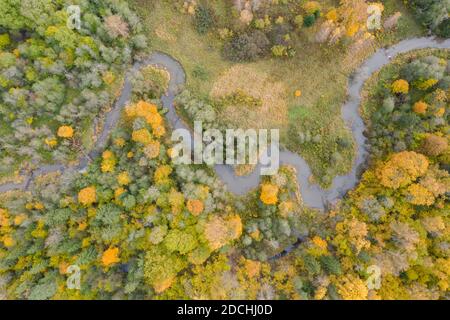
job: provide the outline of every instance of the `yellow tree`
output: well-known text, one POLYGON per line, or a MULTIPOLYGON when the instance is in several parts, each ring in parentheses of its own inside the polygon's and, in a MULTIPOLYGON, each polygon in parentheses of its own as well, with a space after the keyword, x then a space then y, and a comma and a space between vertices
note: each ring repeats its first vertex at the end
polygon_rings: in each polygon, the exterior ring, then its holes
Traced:
POLYGON ((421 185, 419 184, 411 184, 407 189, 407 201, 415 205, 424 205, 429 206, 433 204, 435 200, 433 193, 432 193, 427 189, 421 185))
POLYGON ((189 212, 195 216, 196 216, 200 215, 203 211, 204 209, 204 205, 202 201, 197 199, 192 199, 187 201, 187 208, 189 212))
POLYGON ((379 168, 377 172, 377 176, 383 186, 395 189, 406 186, 427 172, 429 165, 428 159, 424 155, 409 151, 404 151, 394 155, 379 168))
POLYGON ((278 192, 279 190, 277 186, 273 184, 267 183, 262 185, 260 198, 263 203, 269 205, 273 205, 277 203, 278 201, 278 192))
POLYGON ((62 126, 58 128, 57 135, 62 138, 72 138, 74 133, 74 131, 72 127, 68 126, 62 126))
POLYGON ((118 184, 122 186, 126 186, 126 185, 130 184, 131 180, 127 171, 123 171, 117 176, 117 180, 118 184))
POLYGON ((96 202, 96 190, 94 186, 90 186, 92 187, 87 187, 79 191, 78 195, 78 199, 81 204, 87 206, 88 206, 96 202))
POLYGON ((409 91, 409 84, 406 80, 401 79, 394 81, 392 84, 392 92, 398 94, 407 94, 409 91))
POLYGON ((105 173, 108 172, 112 172, 114 171, 117 160, 113 152, 108 150, 107 150, 103 152, 102 156, 101 171, 105 173))
POLYGON ((356 35, 360 31, 366 29, 366 25, 368 17, 368 6, 365 0, 341 0, 337 11, 337 15, 340 20, 340 25, 345 28, 345 32, 347 36, 352 37, 356 35))
POLYGON ((102 262, 103 266, 107 267, 114 264, 118 263, 120 261, 119 256, 119 248, 113 247, 112 247, 103 252, 102 257, 102 262))
POLYGON ((240 217, 237 215, 232 215, 225 218, 219 216, 215 216, 209 219, 206 223, 204 227, 204 236, 208 242, 209 246, 212 250, 216 250, 222 247, 226 244, 235 239, 239 238, 242 233, 242 223, 240 217))
POLYGON ((353 275, 349 274, 337 279, 336 287, 338 292, 344 300, 366 300, 368 297, 368 289, 364 281, 357 277, 353 275))
POLYGON ((418 114, 425 114, 428 108, 428 104, 422 101, 419 101, 415 103, 413 107, 413 111, 418 114))

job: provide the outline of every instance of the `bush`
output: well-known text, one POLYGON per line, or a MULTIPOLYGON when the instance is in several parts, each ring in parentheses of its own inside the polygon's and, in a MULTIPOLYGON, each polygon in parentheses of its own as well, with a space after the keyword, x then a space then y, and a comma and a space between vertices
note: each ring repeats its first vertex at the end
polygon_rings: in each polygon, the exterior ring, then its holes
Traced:
POLYGON ((450 19, 447 18, 437 27, 436 31, 435 31, 438 36, 445 38, 450 38, 450 19))
POLYGON ((335 257, 331 256, 321 256, 320 258, 320 262, 323 268, 328 274, 341 275, 342 271, 341 266, 339 262, 335 257))
POLYGON ((309 15, 304 18, 304 25, 305 27, 309 27, 313 26, 316 21, 316 17, 313 13, 312 15, 309 15))
POLYGON ((6 47, 11 44, 10 38, 8 34, 0 34, 0 49, 2 49, 6 47))
POLYGON ((448 142, 446 138, 431 134, 429 134, 422 142, 421 148, 421 152, 428 156, 437 156, 445 152, 448 148, 448 142))
POLYGON ((285 46, 281 45, 277 45, 273 47, 272 47, 271 51, 274 56, 277 57, 287 56, 287 48, 285 46))
POLYGON ((292 28, 287 24, 281 24, 283 25, 278 25, 274 26, 270 32, 268 33, 268 37, 271 42, 272 45, 279 45, 284 46, 288 45, 288 38, 289 34, 292 30, 292 28))
POLYGON ((235 35, 229 43, 225 45, 224 50, 224 54, 226 58, 232 61, 239 62, 249 61, 253 61, 264 56, 269 52, 270 48, 270 43, 266 35, 262 31, 256 30, 251 32, 235 35))
POLYGON ((198 5, 195 12, 194 20, 194 24, 196 29, 198 33, 203 34, 207 33, 215 24, 215 19, 213 11, 208 7, 204 5, 198 5))
POLYGON ((192 73, 193 77, 197 78, 197 79, 205 81, 208 80, 208 73, 204 66, 200 65, 196 65, 193 70, 192 73))
POLYGON ((297 15, 294 20, 294 22, 297 27, 297 28, 301 28, 304 24, 304 19, 302 15, 297 15))
POLYGON ((169 74, 164 70, 160 68, 152 66, 147 66, 142 69, 137 73, 133 76, 132 83, 133 89, 133 94, 138 98, 147 100, 160 98, 166 91, 168 87, 170 78, 169 74))
POLYGON ((390 113, 394 110, 395 106, 395 98, 391 96, 388 97, 383 100, 383 105, 382 109, 384 113, 390 113))

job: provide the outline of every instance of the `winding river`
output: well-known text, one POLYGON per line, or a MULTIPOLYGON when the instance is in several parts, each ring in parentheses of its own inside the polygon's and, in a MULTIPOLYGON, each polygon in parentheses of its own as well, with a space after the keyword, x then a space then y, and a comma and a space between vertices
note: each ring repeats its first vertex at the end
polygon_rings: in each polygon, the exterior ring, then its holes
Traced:
MULTIPOLYGON (((341 113, 343 120, 352 132, 356 146, 356 156, 351 170, 348 174, 335 177, 329 189, 323 189, 317 184, 310 183, 311 169, 305 160, 300 156, 287 150, 280 150, 280 165, 289 164, 296 169, 298 182, 304 204, 309 207, 324 211, 328 203, 332 203, 341 198, 358 183, 359 172, 366 161, 368 155, 366 141, 364 136, 365 126, 359 112, 359 108, 361 101, 361 91, 365 82, 374 73, 390 62, 396 55, 414 50, 427 48, 450 49, 450 39, 442 40, 428 37, 405 40, 387 49, 379 49, 359 67, 349 79, 347 102, 342 106, 341 113)), ((166 117, 173 129, 188 128, 177 114, 173 103, 176 95, 181 89, 185 83, 186 76, 181 64, 168 55, 156 52, 147 59, 135 63, 126 75, 122 92, 112 109, 106 116, 103 129, 96 142, 94 149, 87 155, 82 156, 76 166, 69 167, 65 165, 45 165, 35 170, 24 178, 22 183, 7 183, 0 186, 0 192, 5 192, 13 190, 27 190, 37 176, 54 172, 63 172, 69 169, 80 171, 85 170, 91 160, 99 156, 106 147, 111 132, 116 126, 120 118, 122 109, 131 98, 131 76, 142 67, 148 65, 156 65, 164 68, 169 72, 171 77, 167 94, 161 98, 163 105, 168 110, 166 117)), ((250 175, 243 177, 236 176, 232 167, 225 165, 216 165, 215 170, 217 174, 227 186, 228 190, 238 195, 242 195, 258 186, 261 178, 259 165, 250 175)))

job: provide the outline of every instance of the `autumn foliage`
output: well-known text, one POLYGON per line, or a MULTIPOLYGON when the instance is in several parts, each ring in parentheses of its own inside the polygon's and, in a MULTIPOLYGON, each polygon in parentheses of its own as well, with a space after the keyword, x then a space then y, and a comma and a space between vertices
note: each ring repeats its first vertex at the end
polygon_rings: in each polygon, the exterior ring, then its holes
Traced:
POLYGON ((261 193, 260 198, 263 203, 269 205, 273 205, 277 203, 278 201, 278 196, 277 198, 279 188, 275 185, 267 183, 268 184, 263 184, 261 188, 261 193))
POLYGON ((117 160, 113 152, 108 150, 107 150, 103 152, 102 156, 101 171, 106 173, 107 172, 114 172, 116 163, 117 163, 117 160))
POLYGON ((438 156, 444 153, 448 148, 449 147, 448 140, 446 137, 439 136, 434 134, 428 134, 423 140, 420 149, 423 153, 429 156, 438 156))
POLYGON ((422 101, 419 101, 415 103, 413 107, 413 111, 418 114, 425 114, 428 108, 428 104, 422 101))
POLYGON ((204 231, 204 235, 208 242, 211 249, 216 250, 220 248, 231 241, 239 238, 242 232, 242 223, 240 217, 237 215, 232 215, 224 218, 217 216, 213 217, 206 223, 204 231))
POLYGON ((381 184, 387 187, 396 189, 407 185, 414 181, 428 170, 429 163, 426 157, 415 152, 406 151, 395 154, 383 165, 379 169, 377 173, 381 184))
POLYGON ((190 212, 194 215, 197 216, 202 213, 204 209, 204 205, 202 201, 197 199, 187 200, 187 207, 189 211, 190 212))
POLYGON ((397 94, 407 94, 409 91, 409 84, 406 80, 400 79, 393 82, 392 87, 392 92, 396 93, 397 94))
POLYGON ((61 126, 60 128, 59 126, 57 133, 58 137, 65 138, 72 138, 74 133, 74 131, 72 127, 68 126, 61 126))
POLYGON ((112 247, 103 252, 102 257, 102 262, 103 266, 107 267, 117 263, 120 261, 119 256, 119 248, 115 247, 112 247))
POLYGON ((79 191, 78 195, 78 199, 81 204, 87 206, 91 205, 96 202, 96 188, 92 186, 91 187, 87 187, 79 191))

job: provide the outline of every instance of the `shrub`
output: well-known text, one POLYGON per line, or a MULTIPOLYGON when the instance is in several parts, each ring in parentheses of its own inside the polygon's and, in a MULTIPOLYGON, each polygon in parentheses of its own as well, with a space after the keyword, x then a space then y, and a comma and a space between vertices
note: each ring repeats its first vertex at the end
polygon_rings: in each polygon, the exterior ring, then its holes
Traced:
POLYGON ((271 50, 273 55, 276 57, 288 56, 287 55, 287 48, 285 46, 279 45, 275 45, 277 46, 273 46, 271 50))
POLYGON ((309 27, 313 26, 316 21, 316 16, 313 14, 309 15, 304 18, 304 25, 305 27, 309 27))
POLYGON ((388 97, 384 99, 383 104, 383 105, 382 109, 384 113, 390 113, 394 110, 395 106, 395 98, 393 97, 388 97))
POLYGON ((443 38, 450 38, 450 19, 448 18, 447 18, 439 25, 435 31, 435 33, 439 36, 443 38))
POLYGON ((224 46, 224 54, 226 58, 232 61, 239 62, 249 61, 253 61, 266 55, 269 51, 270 47, 270 43, 266 35, 262 31, 256 30, 251 32, 240 34, 235 35, 231 40, 231 41, 224 46))
POLYGON ((134 75, 132 80, 133 94, 140 99, 147 100, 154 99, 158 99, 165 93, 168 88, 170 77, 168 73, 163 69, 157 67, 151 66, 147 66, 142 69, 134 75))
POLYGON ((304 19, 302 15, 298 15, 294 18, 294 22, 297 27, 297 28, 301 28, 304 24, 304 19))
POLYGON ((292 28, 287 24, 280 24, 282 25, 278 25, 274 26, 268 34, 268 37, 272 45, 280 45, 285 46, 289 44, 289 35, 292 30, 292 28))
POLYGON ((322 256, 319 258, 322 268, 329 274, 338 275, 342 275, 342 271, 341 266, 338 260, 333 256, 329 255, 324 255, 326 256, 322 256))
POLYGON ((198 33, 203 34, 207 33, 215 24, 215 18, 212 9, 204 5, 198 5, 196 8, 194 19, 194 24, 196 29, 198 33))
POLYGON ((197 78, 197 79, 205 81, 208 80, 208 73, 204 66, 200 65, 196 65, 193 70, 192 73, 193 77, 197 78))
POLYGON ((432 156, 437 156, 445 152, 448 148, 448 142, 446 138, 445 137, 441 137, 433 134, 428 134, 422 142, 420 149, 425 155, 432 156))
POLYGON ((316 1, 309 1, 302 5, 304 10, 305 10, 307 14, 316 14, 316 12, 320 11, 321 7, 319 3, 316 1))
POLYGON ((6 47, 11 43, 9 35, 6 32, 5 34, 1 34, 0 37, 0 49, 2 49, 6 47))

